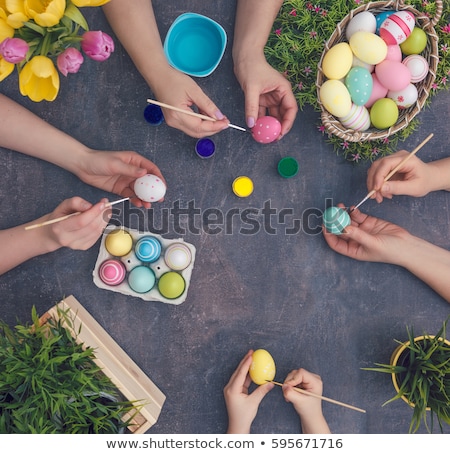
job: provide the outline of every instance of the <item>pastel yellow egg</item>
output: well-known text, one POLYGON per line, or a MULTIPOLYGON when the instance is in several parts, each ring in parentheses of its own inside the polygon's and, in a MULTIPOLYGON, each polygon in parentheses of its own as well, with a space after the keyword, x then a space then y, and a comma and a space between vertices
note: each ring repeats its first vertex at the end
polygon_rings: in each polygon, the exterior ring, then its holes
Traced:
POLYGON ((322 85, 319 91, 319 96, 323 105, 328 112, 337 117, 343 117, 349 114, 352 104, 350 93, 342 81, 335 80, 327 80, 322 85))
POLYGON ((105 248, 110 254, 114 256, 121 257, 129 253, 132 248, 133 242, 131 235, 123 229, 118 229, 113 231, 108 234, 105 240, 105 248))
POLYGON ((325 54, 322 63, 323 74, 329 79, 341 79, 346 76, 346 75, 351 68, 353 61, 353 54, 349 44, 345 42, 342 42, 331 47, 325 54))
POLYGON ((255 384, 260 385, 267 383, 268 381, 272 381, 275 377, 276 371, 275 363, 270 353, 263 349, 258 349, 253 352, 252 359, 252 363, 250 367, 249 372, 250 377, 255 384))
POLYGON ((387 55, 387 44, 377 35, 373 33, 361 31, 358 31, 352 35, 349 41, 350 48, 356 56, 358 58, 362 61, 369 64, 376 65, 385 59, 387 55))

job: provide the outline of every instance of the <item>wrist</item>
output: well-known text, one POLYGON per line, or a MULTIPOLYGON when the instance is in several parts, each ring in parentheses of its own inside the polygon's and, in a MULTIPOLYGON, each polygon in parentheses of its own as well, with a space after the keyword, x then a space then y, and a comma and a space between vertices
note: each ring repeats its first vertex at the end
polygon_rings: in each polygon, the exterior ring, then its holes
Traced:
POLYGON ((443 190, 450 191, 450 159, 447 158, 442 160, 434 161, 427 164, 426 165, 428 172, 427 184, 428 188, 428 192, 443 190))

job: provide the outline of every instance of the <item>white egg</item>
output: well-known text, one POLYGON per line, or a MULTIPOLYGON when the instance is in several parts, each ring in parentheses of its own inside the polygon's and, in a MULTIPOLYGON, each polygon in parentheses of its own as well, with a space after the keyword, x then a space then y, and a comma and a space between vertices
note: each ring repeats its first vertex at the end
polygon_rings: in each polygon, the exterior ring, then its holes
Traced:
POLYGON ((397 105, 399 109, 405 109, 412 106, 416 102, 418 98, 418 92, 416 86, 411 83, 404 89, 399 91, 388 91, 387 97, 392 99, 397 105))
POLYGON ((161 200, 164 196, 166 192, 166 186, 160 177, 152 174, 148 174, 139 178, 135 181, 134 188, 135 193, 137 197, 146 202, 155 202, 161 200))
POLYGON ((407 66, 411 73, 411 82, 416 83, 422 81, 428 74, 429 70, 429 66, 428 62, 424 57, 420 55, 413 54, 406 57, 402 62, 406 66, 407 66))
POLYGON ((350 21, 347 27, 345 33, 348 41, 354 33, 358 31, 363 31, 373 33, 375 33, 376 29, 376 20, 375 15, 368 11, 363 11, 363 12, 356 14, 350 21))

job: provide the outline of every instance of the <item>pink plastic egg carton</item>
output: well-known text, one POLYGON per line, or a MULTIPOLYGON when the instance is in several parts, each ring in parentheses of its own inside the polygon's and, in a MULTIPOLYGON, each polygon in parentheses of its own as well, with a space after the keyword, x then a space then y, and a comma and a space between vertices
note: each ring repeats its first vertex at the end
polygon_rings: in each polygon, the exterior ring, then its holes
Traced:
POLYGON ((98 256, 93 272, 93 280, 95 285, 100 288, 140 298, 146 301, 157 301, 178 306, 186 300, 195 260, 196 249, 192 244, 185 242, 182 238, 176 239, 166 239, 156 234, 122 227, 108 226, 102 237, 98 256), (118 230, 122 230, 121 234, 128 233, 131 238, 131 249, 122 256, 123 249, 114 256, 107 248, 108 236, 112 234, 110 241, 118 230), (157 251, 146 249, 139 249, 139 244, 148 242, 160 245, 157 251), (176 297, 172 292, 173 286, 170 282, 173 278, 177 296, 178 292, 178 286, 184 280, 184 290, 176 297), (180 263, 180 250, 181 258, 189 256, 190 260, 186 259, 186 263, 180 263), (105 272, 105 263, 112 264, 105 272), (148 279, 149 275, 154 281, 154 286, 148 279), (170 277, 168 286, 166 280, 170 277), (134 268, 139 268, 139 273, 134 268), (147 254, 155 254, 151 257, 147 254), (138 279, 134 279, 138 273, 138 279), (163 290, 161 294, 160 286, 163 290), (151 288, 147 289, 146 285, 151 288))

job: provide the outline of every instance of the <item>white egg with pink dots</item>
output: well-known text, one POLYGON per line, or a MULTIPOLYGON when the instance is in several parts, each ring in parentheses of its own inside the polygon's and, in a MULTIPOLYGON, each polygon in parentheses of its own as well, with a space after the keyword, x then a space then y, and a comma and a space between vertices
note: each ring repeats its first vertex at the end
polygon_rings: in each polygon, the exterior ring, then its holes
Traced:
POLYGON ((253 137, 257 142, 265 144, 271 143, 279 138, 281 131, 281 124, 276 118, 269 116, 263 116, 256 120, 256 122, 251 132, 253 137))
POLYGON ((137 197, 143 201, 148 202, 156 202, 162 199, 166 192, 166 186, 160 177, 152 174, 147 174, 142 177, 138 178, 135 182, 134 187, 134 191, 137 197))

